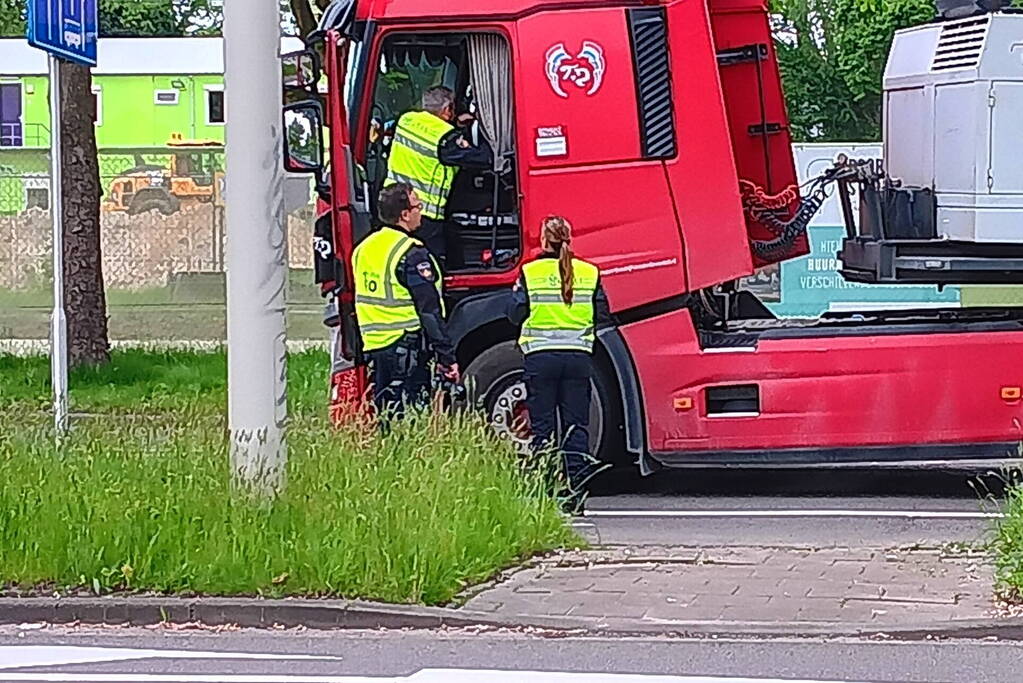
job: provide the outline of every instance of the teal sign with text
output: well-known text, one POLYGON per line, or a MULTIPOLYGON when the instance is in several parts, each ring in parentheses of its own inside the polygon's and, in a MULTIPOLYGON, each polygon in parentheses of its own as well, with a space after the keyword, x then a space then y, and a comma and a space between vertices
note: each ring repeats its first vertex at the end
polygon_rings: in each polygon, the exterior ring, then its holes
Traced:
POLYGON ((840 265, 837 257, 845 232, 841 226, 824 226, 809 227, 811 252, 806 256, 782 263, 780 267, 780 302, 766 304, 777 315, 783 317, 816 317, 828 311, 867 310, 921 307, 958 306, 960 302, 960 290, 956 287, 948 287, 939 292, 937 286, 890 286, 862 284, 847 281, 838 272, 840 265))

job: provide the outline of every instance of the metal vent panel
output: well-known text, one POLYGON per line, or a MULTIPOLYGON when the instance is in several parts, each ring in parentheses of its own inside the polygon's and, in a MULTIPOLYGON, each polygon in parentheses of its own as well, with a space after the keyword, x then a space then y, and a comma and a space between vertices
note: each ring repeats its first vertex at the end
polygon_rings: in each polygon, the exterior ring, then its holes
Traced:
POLYGON ((943 25, 930 70, 935 71, 976 68, 979 64, 990 22, 990 17, 986 16, 943 25))
POLYGON ((629 9, 628 15, 636 78, 641 142, 644 158, 670 158, 676 155, 676 140, 665 13, 663 8, 629 9))

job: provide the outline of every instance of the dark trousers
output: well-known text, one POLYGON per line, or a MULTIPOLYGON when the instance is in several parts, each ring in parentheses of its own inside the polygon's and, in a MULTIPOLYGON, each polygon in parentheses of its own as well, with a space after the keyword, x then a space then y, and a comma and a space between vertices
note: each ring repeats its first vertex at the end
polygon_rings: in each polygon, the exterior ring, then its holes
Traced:
POLYGON ((415 232, 415 237, 423 242, 432 255, 438 260, 442 269, 446 264, 446 238, 444 228, 444 221, 428 218, 424 216, 419 229, 415 232))
POLYGON ((377 413, 385 422, 389 419, 401 417, 408 406, 425 406, 429 401, 431 380, 428 362, 428 354, 416 338, 403 340, 383 349, 368 352, 367 356, 371 364, 373 398, 377 413))
POLYGON ((527 354, 525 358, 525 380, 527 387, 527 403, 533 435, 533 448, 538 451, 552 446, 563 453, 566 473, 570 485, 574 490, 583 485, 593 466, 593 459, 589 453, 589 416, 593 367, 592 357, 589 353, 574 351, 543 351, 527 354), (561 420, 561 431, 557 433, 559 413, 561 420))

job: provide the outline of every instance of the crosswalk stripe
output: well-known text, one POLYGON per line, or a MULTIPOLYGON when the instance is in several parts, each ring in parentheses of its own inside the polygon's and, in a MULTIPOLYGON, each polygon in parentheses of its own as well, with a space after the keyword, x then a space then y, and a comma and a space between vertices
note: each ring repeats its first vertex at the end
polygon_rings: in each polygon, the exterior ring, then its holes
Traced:
MULTIPOLYGON (((216 652, 61 646, 0 646, 0 680, 13 682, 42 683, 351 683, 548 683, 829 683, 824 681, 778 679, 577 672, 453 669, 423 669, 407 676, 311 675, 289 674, 145 673, 105 673, 77 671, 46 672, 26 670, 40 667, 57 668, 74 665, 101 664, 147 660, 183 660, 212 662, 227 660, 274 661, 278 662, 303 661, 340 661, 342 657, 236 652, 216 652)), ((830 683, 854 683, 834 681, 830 683)))
MULTIPOLYGON (((290 661, 340 661, 341 657, 227 652, 222 653, 191 651, 65 646, 0 646, 0 671, 18 668, 102 663, 146 659, 208 659, 290 661)), ((3 673, 5 678, 11 674, 3 673)))
POLYGON ((71 683, 293 683, 486 683, 737 683, 851 683, 785 679, 686 677, 637 674, 603 674, 571 672, 549 672, 469 670, 461 671, 439 669, 421 671, 407 677, 321 676, 276 675, 160 674, 4 673, 3 680, 12 682, 71 683))

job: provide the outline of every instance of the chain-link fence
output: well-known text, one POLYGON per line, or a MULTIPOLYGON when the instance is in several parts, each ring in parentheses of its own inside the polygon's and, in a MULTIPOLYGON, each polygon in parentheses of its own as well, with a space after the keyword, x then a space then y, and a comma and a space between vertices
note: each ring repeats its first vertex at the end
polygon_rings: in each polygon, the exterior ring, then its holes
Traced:
MULTIPOLYGON (((222 147, 187 146, 175 148, 135 150, 104 150, 100 152, 101 199, 101 246, 112 337, 123 339, 223 339, 225 285, 224 156, 222 147)), ((45 338, 47 333, 52 269, 48 151, 44 150, 4 150, 0 152, 0 338, 45 338)), ((312 227, 315 211, 310 191, 291 201, 288 216, 290 283, 289 291, 290 333, 298 337, 322 338, 321 309, 312 274, 312 227)))

